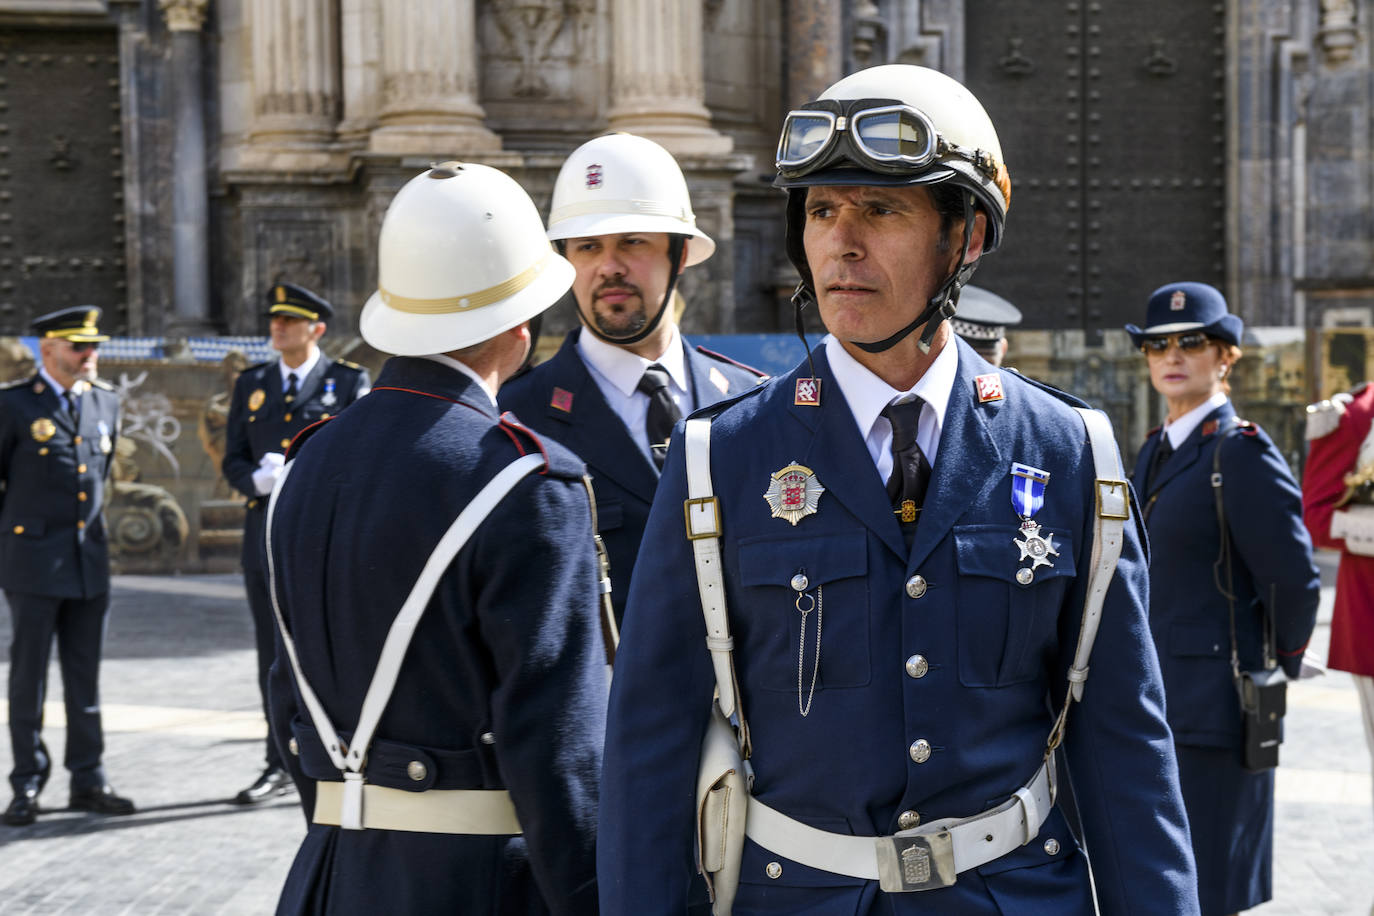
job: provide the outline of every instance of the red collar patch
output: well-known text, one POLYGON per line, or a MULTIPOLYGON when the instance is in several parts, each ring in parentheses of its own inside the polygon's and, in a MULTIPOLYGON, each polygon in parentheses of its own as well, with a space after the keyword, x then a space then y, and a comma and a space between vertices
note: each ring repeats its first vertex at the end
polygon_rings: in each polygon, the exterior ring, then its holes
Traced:
POLYGON ((1000 373, 992 373, 975 377, 974 382, 979 403, 984 403, 1003 400, 1004 395, 1000 373))
POLYGON ((558 387, 553 388, 550 406, 559 410, 570 413, 573 402, 573 393, 558 387))

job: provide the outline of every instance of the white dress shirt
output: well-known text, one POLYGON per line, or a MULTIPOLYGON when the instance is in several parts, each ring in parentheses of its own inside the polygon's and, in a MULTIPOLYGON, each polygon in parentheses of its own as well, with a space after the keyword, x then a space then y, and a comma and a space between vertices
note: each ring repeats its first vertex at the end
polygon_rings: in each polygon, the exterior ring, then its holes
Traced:
POLYGON ((1227 395, 1223 392, 1219 391, 1204 403, 1186 413, 1171 423, 1166 420, 1163 427, 1162 435, 1167 435, 1172 449, 1176 451, 1208 414, 1228 401, 1227 395))
POLYGON ((693 399, 689 389, 685 353, 678 328, 674 327, 665 352, 658 360, 649 360, 621 347, 609 344, 583 329, 576 344, 577 351, 610 408, 622 421, 632 438, 647 457, 651 455, 645 424, 649 405, 648 395, 638 391, 637 387, 647 367, 656 363, 664 368, 669 376, 669 392, 684 417, 694 410, 693 399))
POLYGON ((312 347, 310 356, 299 366, 295 368, 288 367, 280 358, 278 362, 281 378, 281 389, 284 393, 289 385, 288 376, 295 373, 297 380, 297 388, 302 387, 305 379, 314 368, 320 359, 322 354, 318 347, 312 347))
POLYGON ((917 442, 930 465, 934 466, 944 419, 958 368, 958 351, 952 340, 947 341, 920 379, 907 391, 897 391, 857 361, 833 335, 827 335, 823 342, 834 378, 849 405, 859 431, 863 437, 880 479, 885 484, 892 471, 892 424, 880 413, 888 404, 917 395, 925 402, 918 424, 917 442))

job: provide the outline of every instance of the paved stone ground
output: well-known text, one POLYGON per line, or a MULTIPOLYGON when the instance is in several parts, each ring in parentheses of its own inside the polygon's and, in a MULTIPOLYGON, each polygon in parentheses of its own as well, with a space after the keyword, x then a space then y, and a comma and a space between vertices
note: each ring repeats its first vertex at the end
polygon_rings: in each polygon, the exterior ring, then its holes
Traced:
MULTIPOLYGON (((30 828, 0 828, 0 914, 269 914, 305 826, 294 798, 246 811, 227 802, 261 767, 260 740, 265 733, 255 688, 251 629, 240 580, 237 576, 116 577, 102 677, 107 740, 106 764, 114 785, 140 805, 134 817, 105 819, 63 810, 46 813, 30 828)), ((1289 693, 1288 729, 1278 784, 1275 900, 1251 912, 1263 916, 1366 916, 1374 899, 1374 815, 1370 794, 1370 767, 1350 678, 1337 672, 1296 686, 1289 693)), ((60 682, 54 662, 46 739, 57 754, 63 746, 60 682)), ((1312 655, 1324 661, 1328 639, 1331 595, 1328 587, 1312 655)), ((55 808, 66 803, 65 774, 57 771, 40 801, 55 808)), ((0 681, 6 676, 10 633, 7 609, 0 600, 0 681)), ((0 741, 0 772, 10 768, 8 740, 0 741)), ((1328 583, 1335 569, 1325 562, 1328 583)))

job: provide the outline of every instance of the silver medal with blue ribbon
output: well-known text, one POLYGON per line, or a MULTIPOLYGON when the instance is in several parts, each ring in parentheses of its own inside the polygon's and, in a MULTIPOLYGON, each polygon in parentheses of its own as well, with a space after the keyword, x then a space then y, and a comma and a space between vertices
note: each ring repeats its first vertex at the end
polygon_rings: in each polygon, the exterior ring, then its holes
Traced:
POLYGON ((320 402, 326 407, 333 407, 337 401, 337 396, 335 393, 336 381, 332 378, 326 378, 324 382, 325 389, 320 402))
POLYGON ((1022 520, 1019 529, 1023 537, 1014 540, 1021 553, 1018 562, 1031 560, 1031 566, 1019 568, 1016 573, 1016 581, 1024 586, 1034 582, 1034 570, 1042 565, 1052 567, 1051 557, 1060 556, 1054 544, 1052 534, 1040 535, 1040 525, 1032 518, 1044 505, 1046 487, 1050 477, 1049 472, 1014 461, 1010 473, 1012 477, 1011 498, 1014 510, 1022 520))

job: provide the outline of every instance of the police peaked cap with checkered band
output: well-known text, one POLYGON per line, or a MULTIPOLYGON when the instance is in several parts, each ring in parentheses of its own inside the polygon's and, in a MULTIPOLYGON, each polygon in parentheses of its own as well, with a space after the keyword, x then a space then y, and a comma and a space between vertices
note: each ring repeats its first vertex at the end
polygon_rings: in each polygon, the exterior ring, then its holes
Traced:
POLYGON ((277 283, 267 291, 268 308, 266 313, 269 318, 278 315, 327 322, 332 319, 334 312, 332 305, 322 297, 303 287, 288 283, 277 283))
POLYGON ((1244 326, 1241 318, 1229 312, 1225 298, 1219 290, 1203 282, 1186 281, 1167 284, 1154 291, 1148 299, 1145 328, 1132 324, 1124 325, 1134 345, 1139 348, 1147 337, 1175 334, 1195 330, 1217 339, 1239 346, 1242 338, 1244 326))
POLYGON ((76 343, 96 343, 109 340, 109 336, 100 333, 98 325, 102 310, 94 305, 80 305, 59 310, 34 318, 30 326, 38 337, 63 339, 76 343))

